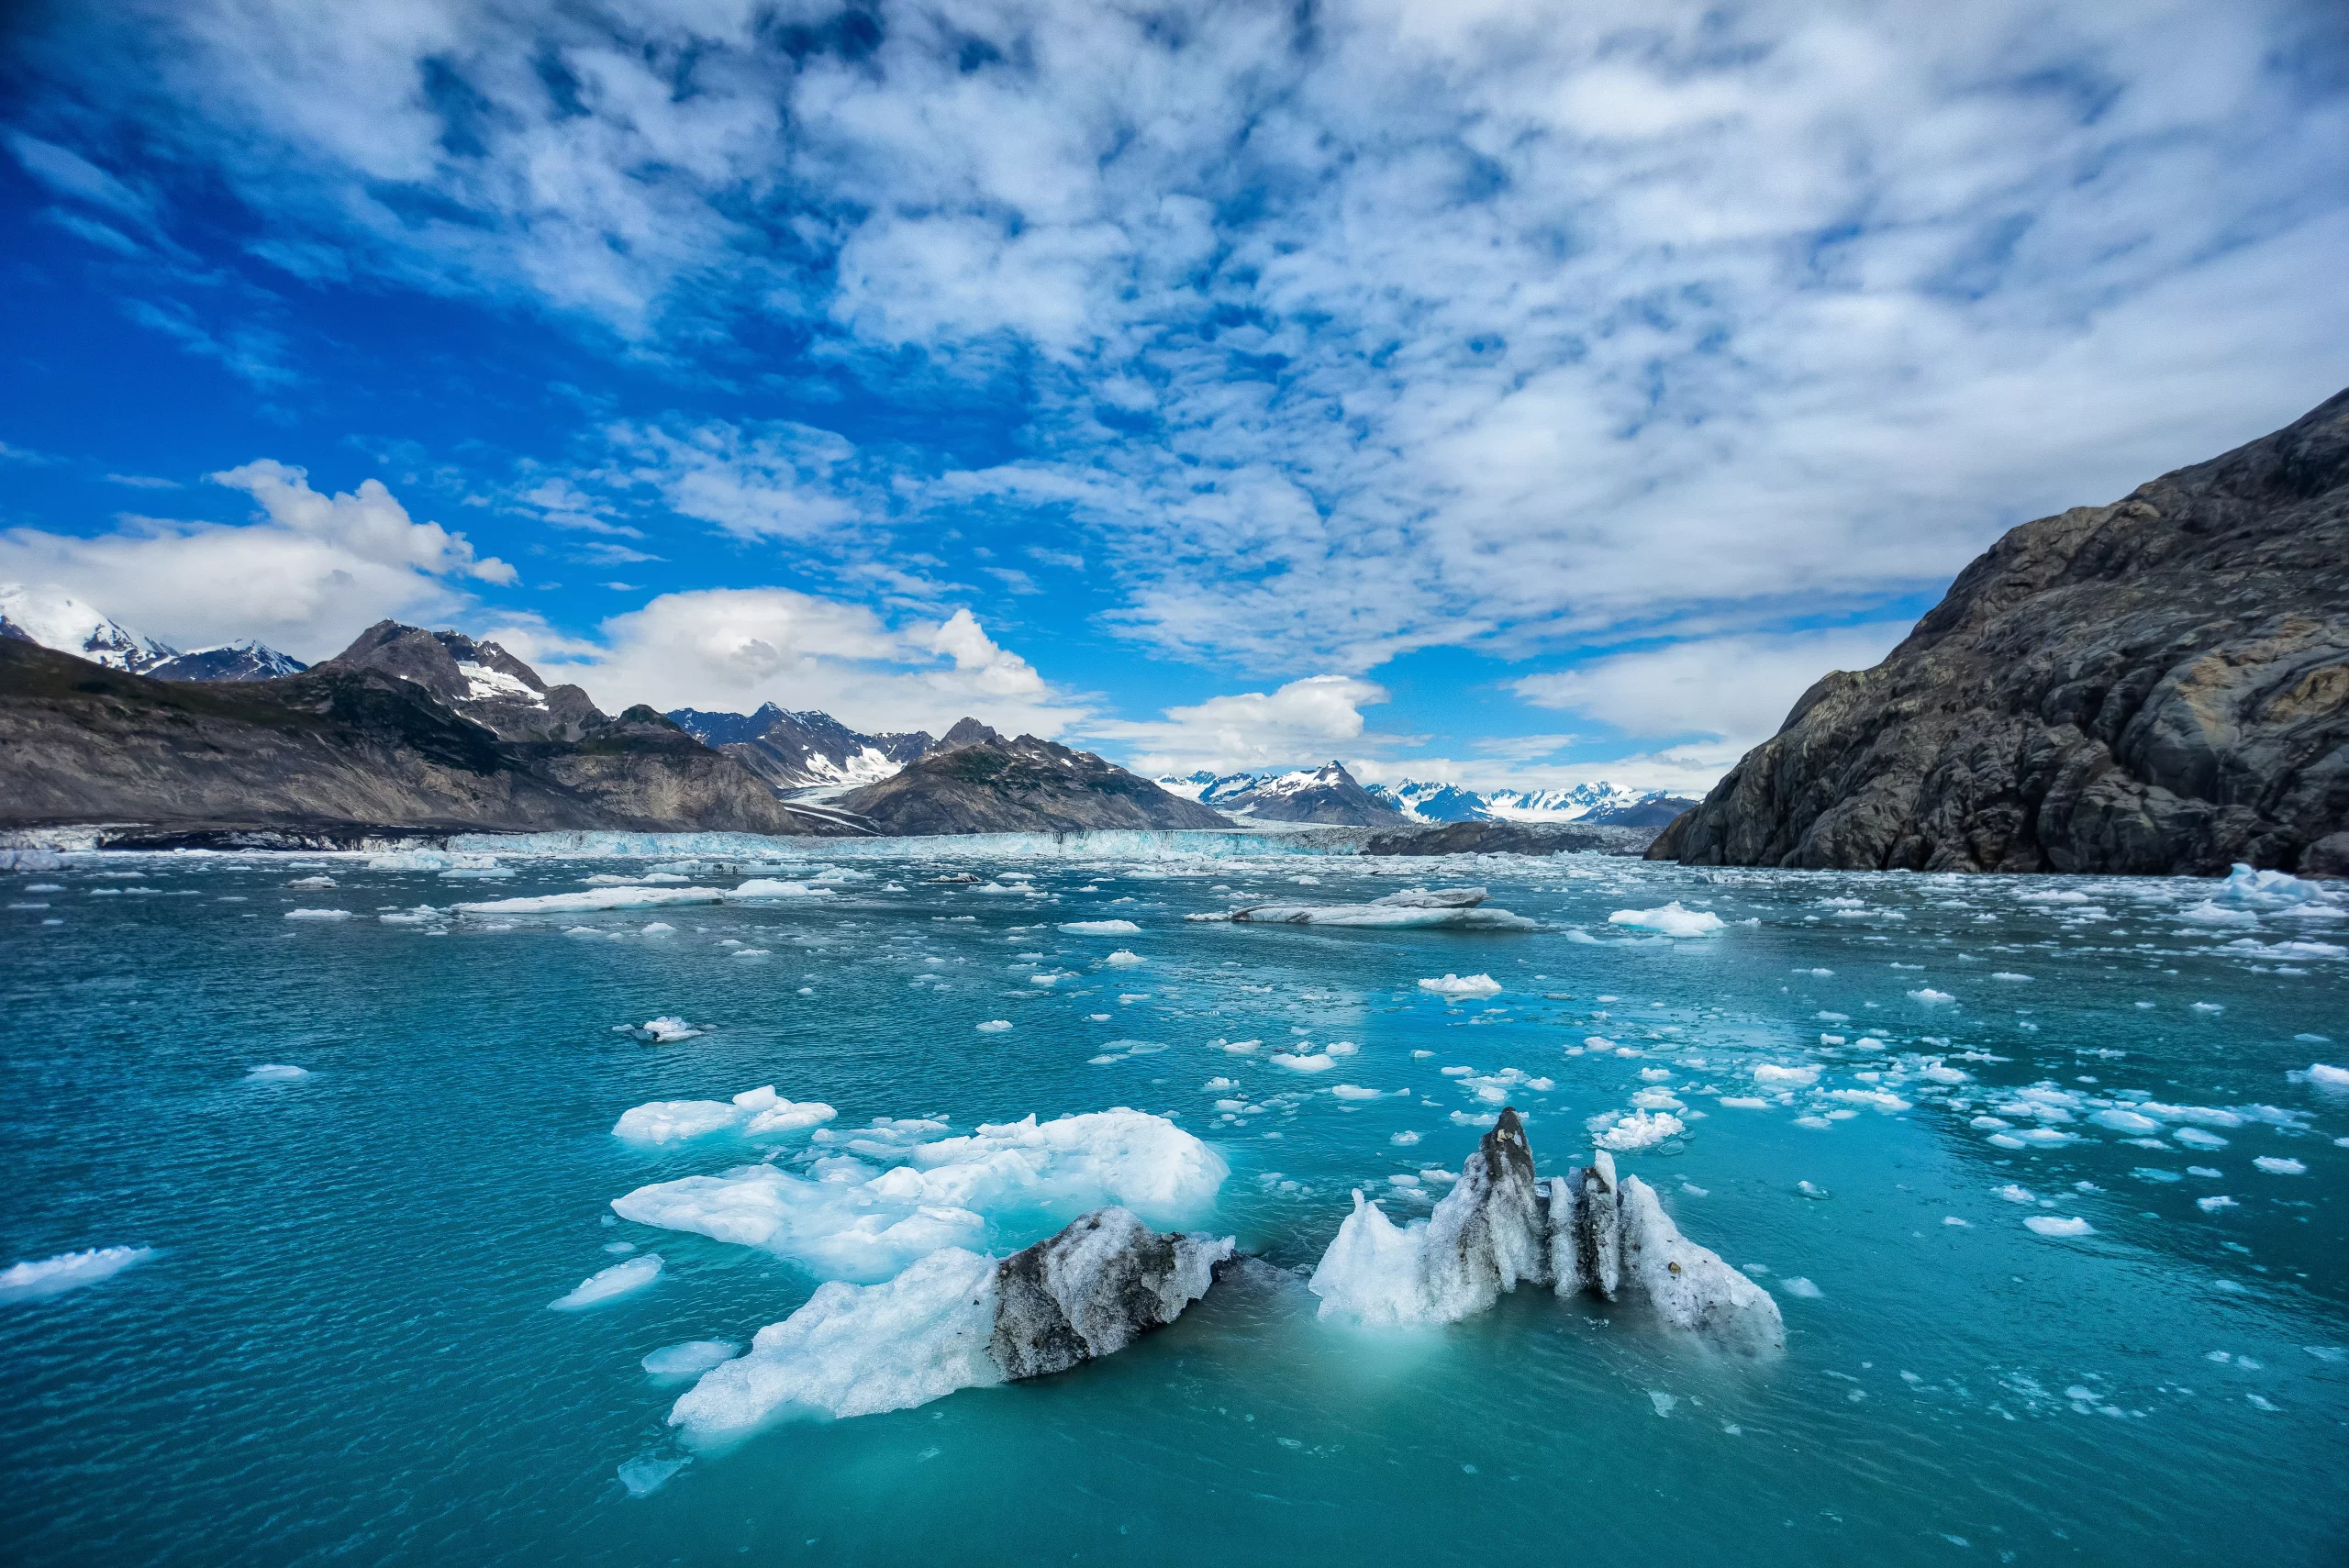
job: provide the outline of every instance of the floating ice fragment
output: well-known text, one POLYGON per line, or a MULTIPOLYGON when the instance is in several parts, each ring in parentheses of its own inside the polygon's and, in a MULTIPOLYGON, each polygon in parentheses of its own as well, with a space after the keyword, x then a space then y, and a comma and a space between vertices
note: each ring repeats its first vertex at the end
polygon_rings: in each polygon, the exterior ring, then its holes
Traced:
POLYGON ((353 912, 346 909, 328 908, 295 908, 284 913, 284 918, 294 919, 335 921, 354 918, 353 912))
POLYGON ((2253 1163, 2259 1170, 2268 1173, 2287 1175, 2306 1174, 2307 1167, 2303 1162, 2296 1159, 2273 1156, 2258 1156, 2254 1159, 2253 1163))
POLYGON ((2041 1236, 2058 1239, 2083 1237, 2095 1233, 2093 1226, 2084 1218, 2065 1218, 2043 1215, 2033 1215, 2023 1221, 2027 1229, 2041 1236))
POLYGON ((2236 1200, 2230 1196, 2221 1195, 2211 1195, 2197 1199, 2197 1207, 2206 1212, 2215 1212, 2224 1209, 2238 1207, 2236 1200))
POLYGON ((2188 1127, 2177 1129, 2172 1136, 2179 1142, 2192 1148, 2203 1150, 2212 1150, 2228 1147, 2229 1140, 2196 1128, 2188 1127))
POLYGON ((772 1084, 737 1094, 729 1102, 685 1100, 651 1102, 625 1111, 611 1129, 613 1135, 626 1141, 651 1146, 680 1141, 734 1128, 753 1135, 801 1131, 833 1119, 837 1113, 831 1106, 815 1102, 796 1103, 779 1096, 772 1084))
POLYGON ((1718 934, 1726 929, 1724 922, 1713 912, 1687 910, 1676 899, 1656 908, 1618 910, 1609 916, 1609 924, 1653 931, 1676 939, 1695 938, 1718 934))
POLYGON ((1145 959, 1129 950, 1120 949, 1113 951, 1103 962, 1109 966, 1119 967, 1129 967, 1141 965, 1146 962, 1145 959))
POLYGON ((1385 1092, 1352 1084, 1340 1084, 1332 1086, 1330 1093, 1338 1098, 1352 1100, 1368 1100, 1385 1097, 1385 1092))
POLYGON ((645 1372, 658 1377, 674 1378, 698 1375, 739 1354, 741 1347, 736 1343, 716 1340, 692 1340, 657 1350, 644 1356, 640 1363, 645 1372))
POLYGON ((2091 1121, 2109 1129, 2132 1134, 2160 1133, 2163 1124, 2150 1118, 2120 1107, 2111 1107, 2098 1112, 2089 1118, 2091 1121))
POLYGON ((1422 990, 1451 997, 1475 997, 1496 995, 1504 988, 1486 973, 1464 977, 1448 973, 1441 978, 1418 980, 1418 987, 1422 990))
MULTIPOLYGON (((1141 928, 1131 920, 1119 918, 1102 920, 1066 922, 1059 925, 1059 929, 1069 934, 1091 936, 1108 936, 1140 934, 1141 928)), ((1134 955, 1127 952, 1122 960, 1113 957, 1110 962, 1142 962, 1134 955)))
POLYGON ((1926 1005, 1939 1005, 1952 1002, 1955 999, 1953 995, 1929 987, 1906 992, 1909 999, 1926 1005))
POLYGON ((688 1463, 687 1458, 649 1453, 640 1455, 619 1465, 615 1473, 631 1497, 642 1497, 656 1492, 688 1463))
POLYGON ((658 1254, 646 1254, 604 1269, 586 1279, 566 1296, 549 1304, 551 1310, 576 1311, 638 1290, 654 1283, 662 1271, 662 1263, 658 1254))
POLYGON ((1391 1134, 1389 1140, 1392 1145, 1406 1147, 1415 1145, 1421 1140, 1421 1134, 1416 1131, 1407 1130, 1391 1134))
POLYGON ((1318 1073, 1330 1070, 1337 1065, 1336 1058, 1327 1053, 1302 1054, 1288 1052, 1275 1052, 1269 1059, 1273 1063, 1293 1071, 1304 1073, 1318 1073))
POLYGON ((993 1019, 980 1022, 974 1026, 976 1032, 992 1033, 1007 1031, 1012 1028, 1011 1022, 1004 1019, 993 1019))
POLYGON ((1215 1267, 1232 1254, 1231 1239, 1152 1233, 1124 1208, 1107 1207, 1078 1218, 1057 1235, 999 1262, 957 1247, 932 1252, 885 1283, 862 1287, 838 1281, 827 1284, 788 1318, 760 1330, 749 1353, 713 1369, 673 1407, 669 1422, 703 1436, 738 1431, 792 1410, 845 1418, 916 1407, 959 1389, 1047 1374, 1119 1350, 1140 1334, 1172 1321, 1210 1286, 1215 1267))
POLYGON ((1766 1062, 1754 1064, 1751 1074, 1758 1084, 1785 1087, 1800 1087, 1814 1084, 1820 1074, 1817 1066, 1802 1065, 1789 1066, 1766 1062))
POLYGON ((1685 1125, 1678 1117, 1661 1111, 1636 1111, 1616 1120, 1593 1137, 1595 1147, 1617 1152, 1625 1152, 1651 1147, 1686 1132, 1685 1125))
POLYGON ((1665 1392, 1651 1390, 1647 1395, 1655 1414, 1660 1418, 1668 1418, 1679 1401, 1677 1396, 1665 1392))
POLYGON ((156 1255, 152 1248, 117 1246, 62 1253, 42 1260, 19 1262, 0 1272, 0 1305, 43 1298, 102 1281, 156 1255))
POLYGON ((1822 1296, 1823 1293, 1816 1284, 1802 1276, 1792 1276, 1780 1280, 1780 1286, 1787 1294, 1799 1297, 1815 1299, 1822 1296))
POLYGON ((2306 1071, 2307 1079, 2311 1084, 2329 1089, 2349 1089, 2349 1069, 2323 1063, 2313 1063, 2306 1071))
POLYGON ((2025 1205, 2035 1205, 2038 1200, 2036 1195, 2019 1184, 2009 1184, 1998 1189, 1998 1195, 2010 1202, 2025 1205))
POLYGON ((265 1063, 250 1067, 245 1076, 248 1081, 274 1082, 287 1082, 306 1079, 312 1075, 309 1070, 295 1065, 278 1063, 265 1063))

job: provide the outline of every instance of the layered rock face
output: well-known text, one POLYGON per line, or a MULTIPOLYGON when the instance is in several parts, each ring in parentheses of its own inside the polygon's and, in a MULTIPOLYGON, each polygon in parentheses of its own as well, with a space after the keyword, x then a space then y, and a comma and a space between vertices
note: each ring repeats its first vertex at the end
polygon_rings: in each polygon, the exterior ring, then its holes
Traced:
POLYGON ((197 682, 248 682, 284 678, 303 673, 309 667, 293 658, 250 639, 228 644, 178 653, 140 672, 154 679, 197 682))
POLYGON ((974 719, 964 718, 924 757, 886 780, 840 796, 839 806, 859 814, 883 833, 931 835, 992 832, 1227 828, 1230 822, 1216 811, 1180 797, 1097 756, 1027 735, 1010 740, 974 719))
POLYGON ((1783 727, 1658 838, 1648 855, 1689 863, 1855 869, 2217 874, 2235 862, 2306 874, 2349 875, 2349 393, 2340 394, 2283 430, 2147 484, 2114 506, 2079 508, 2016 528, 1961 573, 1942 603, 1874 670, 1828 674, 1800 699, 1783 727))
POLYGON ((339 842, 379 833, 610 828, 646 831, 718 830, 785 834, 807 831, 763 785, 729 759, 707 750, 648 707, 596 721, 580 742, 511 742, 440 703, 418 684, 375 669, 331 662, 290 679, 204 684, 150 680, 14 639, 0 639, 0 823, 17 827, 117 823, 119 842, 339 842))
POLYGON ((1592 1164, 1540 1184, 1521 1120, 1513 1108, 1505 1108, 1425 1225, 1399 1229, 1357 1191, 1354 1207, 1312 1277, 1311 1287, 1322 1299, 1321 1315, 1343 1314, 1372 1323, 1449 1322, 1486 1310, 1521 1283, 1548 1287, 1560 1296, 1641 1301, 1664 1324, 1749 1354, 1783 1350, 1784 1322, 1771 1296, 1711 1251, 1683 1238, 1647 1184, 1616 1173, 1611 1155, 1600 1150, 1592 1164))

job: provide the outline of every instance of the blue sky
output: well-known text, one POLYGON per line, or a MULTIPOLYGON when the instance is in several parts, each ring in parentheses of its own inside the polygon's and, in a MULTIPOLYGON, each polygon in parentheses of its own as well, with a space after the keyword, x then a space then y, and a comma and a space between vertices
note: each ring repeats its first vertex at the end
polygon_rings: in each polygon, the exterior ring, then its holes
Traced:
POLYGON ((1827 669, 1871 663, 1998 531, 2065 505, 2094 504, 2283 423, 2349 381, 2349 32, 2333 5, 1180 5, 479 4, 182 0, 11 9, 0 112, 6 375, 0 389, 0 578, 54 584, 182 646, 251 635, 315 660, 384 614, 492 635, 607 705, 826 707, 862 728, 942 727, 965 711, 1154 767, 1289 765, 1340 755, 1372 777, 1704 784, 1827 669))

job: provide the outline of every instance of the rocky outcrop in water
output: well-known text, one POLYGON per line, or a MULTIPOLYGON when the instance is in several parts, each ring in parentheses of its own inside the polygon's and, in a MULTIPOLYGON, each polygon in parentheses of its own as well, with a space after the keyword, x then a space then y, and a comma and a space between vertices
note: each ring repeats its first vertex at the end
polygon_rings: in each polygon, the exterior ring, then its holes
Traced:
POLYGON ((1364 854, 1381 856, 1432 856, 1454 854, 1515 854, 1542 856, 1564 852, 1593 851, 1636 855, 1649 844, 1652 834, 1636 827, 1587 827, 1573 824, 1534 824, 1500 820, 1471 820, 1373 836, 1363 848, 1364 854))
POLYGON ((1129 1210, 1112 1206, 1086 1214, 1052 1237, 1005 1258, 996 1269, 997 1306, 989 1352, 1009 1381, 1045 1375, 1123 1349, 1141 1334, 1173 1322, 1189 1304, 1206 1294, 1218 1265, 1232 1256, 1233 1239, 1152 1231, 1129 1210))
POLYGON ((1009 740, 974 719, 964 718, 924 757, 886 780, 841 796, 837 805, 859 815, 883 833, 931 835, 996 832, 1229 828, 1228 818, 1095 756, 1026 734, 1009 740))
POLYGON ((1399 1229, 1357 1190, 1353 1208, 1312 1278, 1324 1317, 1339 1313, 1374 1323, 1450 1322, 1487 1309, 1521 1282, 1548 1287, 1562 1296, 1642 1302, 1662 1323, 1731 1348, 1761 1354, 1784 1348, 1784 1326, 1775 1299, 1716 1254, 1683 1238, 1647 1184, 1616 1173, 1611 1155, 1600 1150, 1592 1164, 1539 1184, 1522 1121, 1512 1107, 1503 1109, 1426 1224, 1399 1229))
POLYGON ((0 827, 110 824, 110 841, 161 846, 182 843, 346 844, 393 834, 605 828, 646 831, 719 830, 787 835, 807 829, 738 763, 707 750, 648 707, 610 718, 596 713, 578 742, 511 742, 440 703, 423 686, 379 669, 332 662, 292 679, 214 684, 155 681, 17 640, 0 639, 0 827))
POLYGON ((1829 673, 1800 699, 1782 728, 1660 836, 1648 854, 1687 863, 1860 869, 2217 874, 2235 862, 2309 874, 2349 875, 2349 393, 2342 393, 2283 430, 2152 482, 2112 506, 2079 508, 2016 528, 1961 573, 1943 601, 1883 662, 1867 672, 1829 673))

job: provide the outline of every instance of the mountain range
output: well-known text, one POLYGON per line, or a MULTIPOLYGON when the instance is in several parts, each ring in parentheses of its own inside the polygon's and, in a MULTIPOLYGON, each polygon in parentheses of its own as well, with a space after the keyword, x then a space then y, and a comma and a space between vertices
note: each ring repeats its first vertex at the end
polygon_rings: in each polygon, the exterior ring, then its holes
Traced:
POLYGON ((0 584, 0 639, 28 642, 154 679, 202 682, 240 682, 280 678, 302 673, 308 666, 251 639, 184 652, 131 629, 68 594, 18 584, 0 584))
POLYGON ((1286 773, 1198 774, 1152 783, 1093 754, 1029 735, 1008 738, 968 717, 939 740, 924 732, 859 733, 828 714, 767 704, 751 713, 632 708, 615 720, 575 684, 551 684, 497 642, 383 620, 315 669, 253 640, 182 652, 58 590, 0 584, 0 646, 46 649, 139 680, 98 690, 39 660, 11 660, 10 732, 34 751, 14 760, 22 792, 5 819, 22 825, 108 818, 242 835, 669 824, 765 832, 952 833, 1124 828, 1212 828, 1257 822, 1386 828, 1497 820, 1662 825, 1682 803, 1601 784, 1552 792, 1474 792, 1433 783, 1364 786, 1339 762, 1286 773), (305 751, 281 751, 263 734, 287 703, 330 720, 305 751), (254 687, 249 700, 204 703, 169 694, 187 683, 254 687), (101 754, 110 745, 146 756, 126 777, 101 754), (474 729, 507 751, 451 740, 474 729))
POLYGON ((1481 792, 1447 783, 1413 781, 1360 785, 1334 761, 1320 769, 1283 773, 1197 773, 1159 777, 1161 786, 1223 811, 1269 820, 1349 821, 1368 827, 1401 822, 1435 823, 1501 820, 1661 828, 1696 801, 1663 791, 1640 791, 1602 780, 1548 791, 1506 790, 1481 792), (1364 799, 1353 817, 1295 815, 1296 804, 1321 786, 1353 787, 1364 799))

